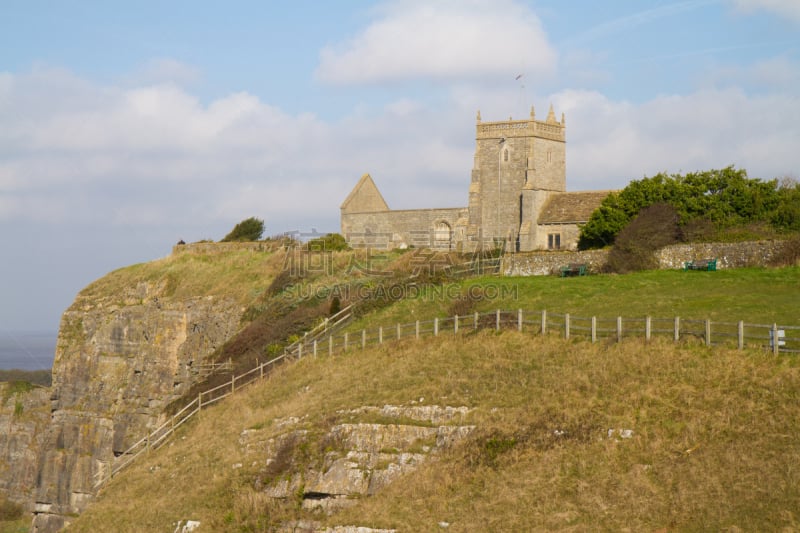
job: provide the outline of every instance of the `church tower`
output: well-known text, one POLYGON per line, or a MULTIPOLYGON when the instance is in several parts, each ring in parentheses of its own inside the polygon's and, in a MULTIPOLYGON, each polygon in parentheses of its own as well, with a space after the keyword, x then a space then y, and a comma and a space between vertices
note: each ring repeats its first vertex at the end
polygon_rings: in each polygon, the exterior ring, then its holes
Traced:
POLYGON ((486 249, 502 243, 507 251, 532 249, 534 245, 536 226, 539 211, 551 193, 566 191, 565 152, 565 129, 564 116, 557 122, 551 105, 546 121, 537 120, 532 106, 529 119, 494 122, 483 122, 478 111, 476 129, 476 147, 469 191, 467 238, 469 248, 486 249))

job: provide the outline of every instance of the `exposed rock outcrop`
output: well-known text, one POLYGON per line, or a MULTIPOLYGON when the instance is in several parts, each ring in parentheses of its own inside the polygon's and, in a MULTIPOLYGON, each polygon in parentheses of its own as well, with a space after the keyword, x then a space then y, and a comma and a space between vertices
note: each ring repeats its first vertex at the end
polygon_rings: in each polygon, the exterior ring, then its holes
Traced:
MULTIPOLYGON (((255 487, 273 498, 285 500, 302 496, 302 507, 331 511, 353 503, 359 498, 374 494, 402 476, 416 469, 433 455, 468 437, 476 429, 471 425, 458 425, 468 413, 467 407, 415 406, 386 406, 379 408, 370 406, 338 414, 357 418, 366 414, 394 419, 404 423, 382 423, 352 422, 335 424, 323 435, 313 435, 301 427, 304 421, 296 419, 277 421, 275 426, 286 431, 267 439, 262 430, 245 430, 240 437, 240 444, 248 454, 266 457, 265 466, 255 482, 255 487), (309 454, 309 450, 318 450, 316 454, 309 454)), ((306 523, 304 531, 329 531, 306 523)))
POLYGON ((35 491, 35 511, 33 531, 46 533, 57 531, 67 524, 69 516, 82 512, 96 492, 97 482, 107 476, 114 456, 120 454, 163 419, 165 406, 182 395, 200 378, 197 369, 211 353, 237 331, 243 310, 236 300, 210 296, 179 300, 169 297, 169 284, 140 281, 111 294, 87 297, 80 295, 62 317, 54 365, 51 403, 52 419, 43 438, 38 464, 38 486, 35 491))
POLYGON ((50 419, 49 404, 50 390, 41 386, 28 390, 20 390, 13 384, 0 382, 0 496, 20 505, 27 511, 32 511, 32 503, 36 485, 37 461, 42 445, 46 427, 50 419))

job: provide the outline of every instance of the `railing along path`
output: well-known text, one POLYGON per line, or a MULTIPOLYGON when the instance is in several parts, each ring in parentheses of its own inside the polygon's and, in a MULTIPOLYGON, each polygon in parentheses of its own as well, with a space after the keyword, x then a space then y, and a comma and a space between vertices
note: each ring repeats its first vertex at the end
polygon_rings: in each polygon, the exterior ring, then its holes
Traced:
POLYGON ((180 411, 116 458, 109 473, 97 483, 97 488, 134 461, 141 454, 157 447, 179 427, 203 408, 224 398, 245 386, 263 377, 279 362, 325 353, 329 355, 410 337, 436 336, 485 329, 515 329, 541 335, 558 334, 566 339, 581 337, 594 342, 605 338, 619 342, 624 339, 639 338, 649 341, 655 336, 670 337, 676 342, 689 339, 698 339, 708 346, 728 345, 743 349, 747 347, 759 347, 771 350, 776 356, 780 353, 800 353, 800 326, 784 326, 776 324, 749 324, 742 322, 716 322, 675 317, 669 318, 642 317, 636 318, 581 317, 568 314, 550 313, 546 311, 498 310, 491 312, 396 324, 353 332, 336 333, 341 326, 353 316, 349 306, 286 348, 280 356, 263 363, 219 386, 201 393, 180 411))

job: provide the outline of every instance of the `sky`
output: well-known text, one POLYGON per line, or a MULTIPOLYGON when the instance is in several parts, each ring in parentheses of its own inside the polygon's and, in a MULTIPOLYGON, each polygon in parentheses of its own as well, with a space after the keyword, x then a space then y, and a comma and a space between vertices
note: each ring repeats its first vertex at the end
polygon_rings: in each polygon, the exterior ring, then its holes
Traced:
POLYGON ((551 0, 226 1, 181 0, 132 2, 4 0, 0 4, 0 316, 0 331, 57 331, 60 317, 83 287, 112 270, 166 256, 178 240, 220 239, 239 221, 252 215, 265 221, 267 234, 339 231, 339 206, 362 174, 370 173, 392 209, 466 206, 477 110, 485 121, 527 117, 532 104, 542 119, 551 105, 566 117, 568 190, 613 189, 657 172, 682 173, 734 165, 755 178, 800 178, 800 0, 569 1, 551 0))

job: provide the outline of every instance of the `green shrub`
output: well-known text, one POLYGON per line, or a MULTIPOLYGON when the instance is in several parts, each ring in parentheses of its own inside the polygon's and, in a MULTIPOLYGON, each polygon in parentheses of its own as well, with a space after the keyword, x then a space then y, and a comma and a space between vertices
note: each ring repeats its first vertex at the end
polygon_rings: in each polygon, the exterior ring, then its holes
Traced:
POLYGON ((307 246, 307 250, 318 251, 341 251, 350 249, 350 248, 345 239, 340 233, 330 233, 321 237, 308 241, 307 246))
POLYGON ((264 221, 254 217, 250 217, 240 222, 223 238, 221 242, 238 242, 257 241, 261 239, 264 231, 264 221))
POLYGON ((621 191, 609 195, 580 230, 579 249, 599 248, 612 244, 625 226, 644 208, 657 203, 667 203, 675 208, 681 225, 689 225, 701 218, 700 226, 690 227, 687 236, 701 230, 701 236, 708 233, 710 223, 715 230, 745 225, 755 222, 768 222, 778 229, 791 229, 795 225, 800 226, 800 186, 789 184, 778 185, 778 180, 765 181, 748 178, 745 170, 731 167, 694 173, 668 175, 661 173, 651 177, 633 181, 621 191))

